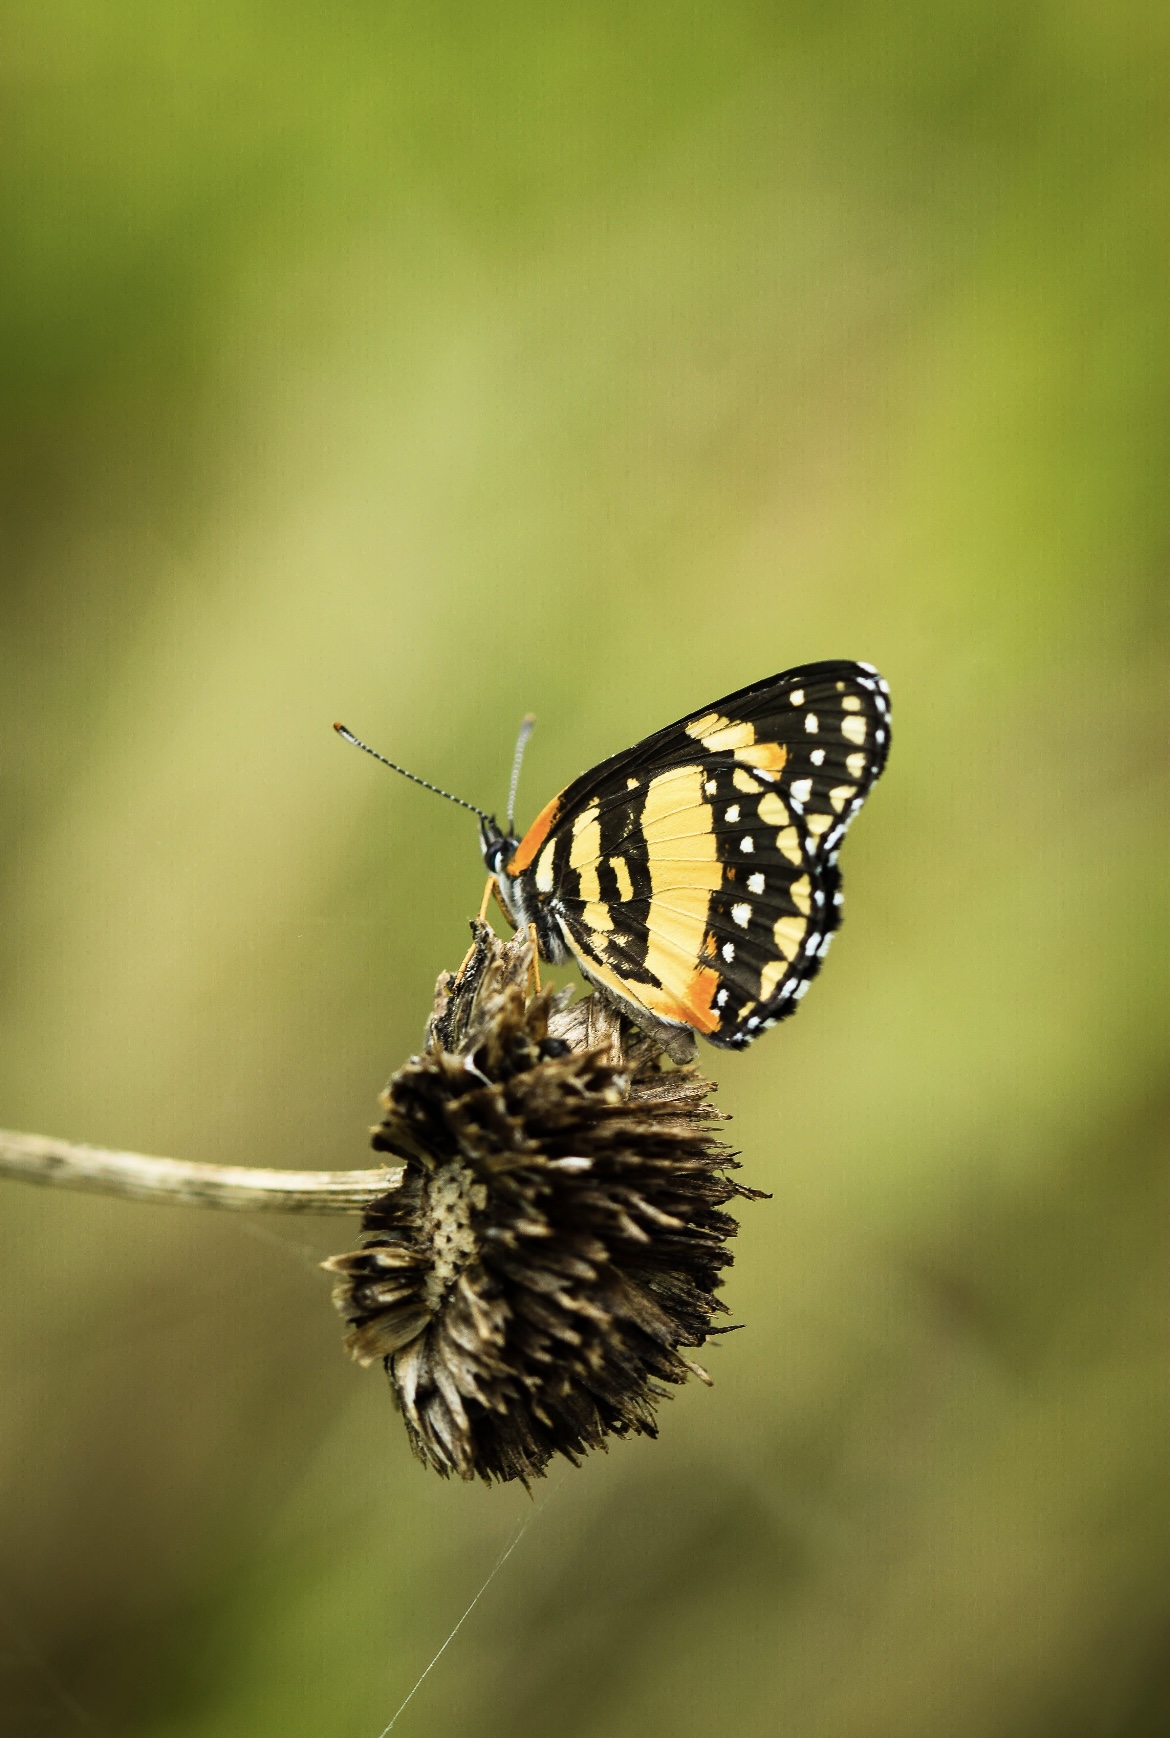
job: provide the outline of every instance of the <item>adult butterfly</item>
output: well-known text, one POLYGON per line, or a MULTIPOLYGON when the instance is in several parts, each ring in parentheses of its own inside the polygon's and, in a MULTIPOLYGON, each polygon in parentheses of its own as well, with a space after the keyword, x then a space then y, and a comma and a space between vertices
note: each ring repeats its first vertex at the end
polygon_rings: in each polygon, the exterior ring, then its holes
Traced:
POLYGON ((842 904, 837 856, 845 832, 886 763, 890 735, 888 686, 869 663, 830 661, 801 666, 748 686, 668 726, 580 775, 545 807, 522 838, 479 809, 482 853, 508 919, 518 927, 533 925, 541 956, 555 964, 571 960, 640 1024, 667 1036, 692 1030, 720 1046, 741 1047, 794 1010, 823 962, 842 904))

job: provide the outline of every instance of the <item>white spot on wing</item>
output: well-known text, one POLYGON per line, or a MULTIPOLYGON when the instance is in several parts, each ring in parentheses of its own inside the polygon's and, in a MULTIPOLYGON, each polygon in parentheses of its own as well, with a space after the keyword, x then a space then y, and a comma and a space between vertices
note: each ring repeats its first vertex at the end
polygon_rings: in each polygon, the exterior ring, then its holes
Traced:
POLYGON ((810 760, 813 765, 820 767, 824 763, 826 752, 823 748, 818 747, 810 752, 810 760))
POLYGON ((750 836, 746 836, 740 840, 740 849, 742 853, 749 854, 754 852, 754 841, 750 836))
POLYGON ((734 923, 746 929, 750 921, 752 908, 748 902, 741 902, 732 906, 731 913, 734 923))
POLYGON ((807 734, 816 734, 819 729, 819 721, 815 713, 809 712, 805 718, 805 729, 807 734))
POLYGON ((766 883, 764 874, 760 872, 755 872, 748 879, 747 885, 750 891, 757 896, 762 895, 765 890, 766 883))
POLYGON ((726 962, 730 963, 735 957, 735 947, 733 943, 729 941, 724 943, 721 949, 722 955, 726 962))
POLYGON ((804 690, 798 688, 791 693, 790 697, 790 703, 794 706, 800 706, 804 704, 805 698, 805 694, 804 690))
MULTIPOLYGON (((860 746, 865 741, 867 733, 867 724, 864 716, 856 715, 849 715, 844 718, 841 725, 842 735, 848 740, 860 746)), ((882 739, 879 732, 879 741, 882 739)))
POLYGON ((799 803, 805 803, 810 799, 812 788, 812 779, 804 778, 793 782, 790 788, 792 798, 799 803))
POLYGON ((740 818, 740 804, 732 804, 726 809, 724 819, 729 822, 737 822, 740 818))

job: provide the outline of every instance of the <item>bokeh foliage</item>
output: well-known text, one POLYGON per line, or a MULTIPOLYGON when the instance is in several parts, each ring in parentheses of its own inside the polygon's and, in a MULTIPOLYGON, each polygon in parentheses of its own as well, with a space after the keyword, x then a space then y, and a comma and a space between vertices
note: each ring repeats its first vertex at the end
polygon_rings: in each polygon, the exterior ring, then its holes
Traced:
MULTIPOLYGON (((748 1327, 716 1355, 717 1385, 669 1404, 662 1436, 553 1476, 528 1532, 395 1729, 405 1734, 785 1734, 795 1738, 1162 1734, 1170 1724, 1165 1162, 1170 13, 1154 2, 532 5, 13 0, 1 18, 0 737, 0 1122, 134 1149, 265 1164, 360 1165, 377 1086, 417 1041, 437 970, 458 961, 481 882, 469 818, 359 761, 327 729, 335 716, 473 801, 500 800, 516 718, 539 712, 520 802, 525 815, 584 765, 694 705, 794 661, 843 654, 877 661, 895 692, 894 758, 845 852, 847 926, 799 1019, 716 1066, 750 1181, 775 1195, 745 1212, 729 1299, 748 1327)), ((1 1205, 0 1720, 16 1732, 111 1731, 139 1738, 376 1737, 532 1508, 523 1492, 445 1487, 411 1461, 381 1381, 344 1365, 316 1258, 349 1243, 343 1222, 249 1221, 45 1194, 5 1184, 1 1205)))

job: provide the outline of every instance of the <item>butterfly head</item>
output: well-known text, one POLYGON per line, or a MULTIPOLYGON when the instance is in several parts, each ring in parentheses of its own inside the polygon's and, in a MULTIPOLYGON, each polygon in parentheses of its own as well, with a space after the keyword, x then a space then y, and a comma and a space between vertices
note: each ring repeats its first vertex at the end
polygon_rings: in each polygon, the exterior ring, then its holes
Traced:
POLYGON ((484 815, 480 822, 480 834, 482 855, 489 874, 498 876, 503 872, 518 847, 519 840, 509 832, 502 830, 494 817, 484 815))

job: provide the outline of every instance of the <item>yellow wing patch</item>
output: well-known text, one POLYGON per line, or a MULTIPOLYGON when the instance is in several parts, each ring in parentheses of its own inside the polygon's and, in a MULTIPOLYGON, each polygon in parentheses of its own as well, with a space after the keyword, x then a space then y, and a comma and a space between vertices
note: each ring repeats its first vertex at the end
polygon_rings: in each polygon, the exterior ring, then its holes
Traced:
MULTIPOLYGON (((713 980, 708 991, 697 983, 704 975, 698 968, 707 927, 711 892, 721 885, 722 873, 711 818, 712 811, 703 794, 703 769, 697 766, 673 769, 652 780, 648 786, 642 818, 652 893, 646 917, 648 940, 645 967, 680 1005, 690 1008, 697 992, 705 1007, 707 1020, 711 1022, 710 1003, 716 985, 713 980)), ((693 1012, 680 1016, 697 1024, 693 1012)))
POLYGON ((580 898, 589 902, 600 900, 600 885, 597 865, 601 848, 601 834, 597 804, 592 804, 577 817, 573 824, 569 864, 578 871, 580 878, 580 898))
POLYGON ((784 745, 771 741, 763 741, 736 751, 735 759, 761 770, 777 774, 783 770, 788 758, 788 750, 784 745))
POLYGON ((798 835, 794 827, 790 826, 783 829, 777 836, 775 843, 780 853, 796 866, 800 866, 803 862, 798 835))
POLYGON ((628 865, 623 857, 615 857, 609 860, 617 883, 619 898, 627 902, 633 898, 633 885, 628 865))
POLYGON ((749 722, 736 722, 713 710, 685 724, 685 731, 711 752, 732 752, 737 761, 767 772, 778 773, 786 764, 788 753, 786 747, 774 741, 758 740, 755 726, 749 722))
POLYGON ((807 919, 796 916, 784 916, 777 920, 773 927, 773 939, 776 947, 789 963, 796 958, 808 927, 807 919))

